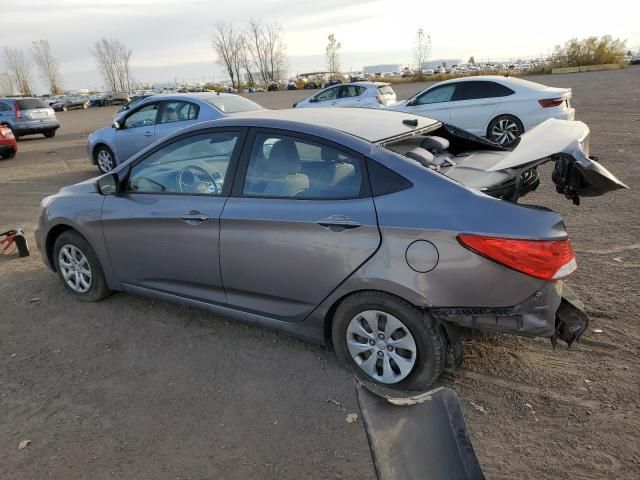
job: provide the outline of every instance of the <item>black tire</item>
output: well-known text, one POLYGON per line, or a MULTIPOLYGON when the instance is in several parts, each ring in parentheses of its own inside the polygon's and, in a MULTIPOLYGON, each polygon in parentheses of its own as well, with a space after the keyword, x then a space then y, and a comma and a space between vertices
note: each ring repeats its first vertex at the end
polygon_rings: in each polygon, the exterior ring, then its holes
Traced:
POLYGON ((512 115, 500 115, 493 119, 489 124, 487 131, 487 138, 500 144, 503 146, 512 146, 524 132, 524 128, 522 122, 516 117, 512 115), (505 132, 504 138, 499 132, 505 132), (501 141, 497 139, 501 137, 501 141), (513 135, 516 138, 512 138, 513 135))
POLYGON ((446 358, 446 341, 431 315, 425 310, 419 309, 407 302, 393 295, 381 292, 368 291, 356 293, 342 301, 338 307, 333 318, 332 329, 332 340, 336 355, 340 362, 357 376, 367 381, 375 382, 390 388, 405 390, 423 390, 434 383, 441 374, 446 358), (347 346, 347 330, 350 322, 360 313, 368 310, 378 310, 394 316, 406 326, 413 337, 416 345, 417 353, 415 363, 410 373, 403 379, 396 383, 385 383, 379 382, 360 368, 351 355, 347 346))
POLYGON ((115 157, 114 154, 110 148, 105 145, 100 145, 94 149, 94 158, 95 162, 99 169, 102 174, 107 173, 114 169, 116 165, 115 157), (111 169, 106 168, 106 164, 102 164, 101 166, 100 157, 101 151, 110 156, 111 160, 111 169))
POLYGON ((55 136, 56 132, 56 130, 49 130, 51 131, 44 132, 43 135, 47 138, 53 138, 55 136))
POLYGON ((88 242, 77 232, 73 230, 68 230, 60 234, 54 243, 53 254, 53 260, 59 277, 65 288, 81 301, 96 302, 108 297, 112 292, 107 286, 102 268, 97 256, 88 242), (67 245, 71 245, 79 249, 86 258, 90 267, 91 275, 90 288, 85 292, 79 292, 72 289, 67 283, 63 276, 62 270, 59 263, 59 254, 61 249, 67 245))

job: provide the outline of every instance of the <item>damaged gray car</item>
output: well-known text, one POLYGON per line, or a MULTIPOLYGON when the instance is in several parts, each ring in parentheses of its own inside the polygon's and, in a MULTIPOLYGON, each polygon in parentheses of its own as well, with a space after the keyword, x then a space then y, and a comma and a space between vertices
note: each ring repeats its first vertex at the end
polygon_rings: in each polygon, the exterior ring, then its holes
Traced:
POLYGON ((100 300, 117 290, 201 307, 224 316, 286 331, 317 342, 332 344, 341 363, 364 379, 402 389, 421 389, 438 379, 451 348, 455 363, 462 361, 461 328, 470 328, 574 341, 585 331, 587 318, 562 281, 576 269, 575 255, 561 216, 547 208, 517 204, 517 200, 538 185, 537 167, 544 162, 555 162, 553 180, 559 193, 574 201, 627 187, 589 155, 588 128, 582 122, 548 121, 524 134, 516 147, 510 150, 441 122, 404 113, 361 109, 255 111, 187 127, 155 143, 108 174, 66 188, 44 200, 36 239, 45 263, 56 273, 69 292, 82 300, 100 300))

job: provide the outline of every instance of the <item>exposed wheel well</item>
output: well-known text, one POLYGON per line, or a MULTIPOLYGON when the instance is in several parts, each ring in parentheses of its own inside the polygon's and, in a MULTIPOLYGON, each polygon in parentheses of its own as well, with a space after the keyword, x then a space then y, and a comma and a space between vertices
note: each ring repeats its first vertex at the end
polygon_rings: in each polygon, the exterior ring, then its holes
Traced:
POLYGON ((68 225, 64 224, 59 224, 52 228, 49 232, 46 239, 45 246, 45 251, 50 265, 53 270, 56 271, 56 267, 55 262, 53 256, 53 248, 57 238, 64 232, 70 230, 75 230, 74 228, 68 225))

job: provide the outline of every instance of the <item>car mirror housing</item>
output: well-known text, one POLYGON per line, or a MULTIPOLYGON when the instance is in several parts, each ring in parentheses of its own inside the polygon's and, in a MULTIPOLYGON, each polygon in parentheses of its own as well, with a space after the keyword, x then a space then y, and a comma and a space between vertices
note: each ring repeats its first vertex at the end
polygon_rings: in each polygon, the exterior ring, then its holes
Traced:
POLYGON ((116 130, 121 129, 123 128, 122 124, 118 121, 116 120, 112 122, 112 127, 116 129, 116 130))
POLYGON ((96 185, 98 192, 102 195, 113 195, 119 193, 119 179, 117 174, 115 172, 109 173, 99 178, 96 185))
POLYGON ((309 100, 309 102, 313 103, 318 102, 317 98, 313 97, 312 96, 309 100))

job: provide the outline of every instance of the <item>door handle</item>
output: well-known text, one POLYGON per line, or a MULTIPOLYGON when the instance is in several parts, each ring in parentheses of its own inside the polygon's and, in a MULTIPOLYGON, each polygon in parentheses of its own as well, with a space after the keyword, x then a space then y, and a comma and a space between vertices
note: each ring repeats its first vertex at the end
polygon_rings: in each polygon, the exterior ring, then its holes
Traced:
POLYGON ((350 218, 343 215, 332 215, 328 217, 317 221, 316 223, 321 226, 329 228, 334 227, 339 227, 345 229, 353 229, 362 226, 361 224, 354 220, 350 218))
POLYGON ((184 214, 180 218, 180 219, 191 225, 196 225, 207 220, 208 220, 208 216, 196 210, 192 210, 184 214))
POLYGON ((148 131, 143 134, 145 137, 149 137, 153 135, 153 133, 148 131))

